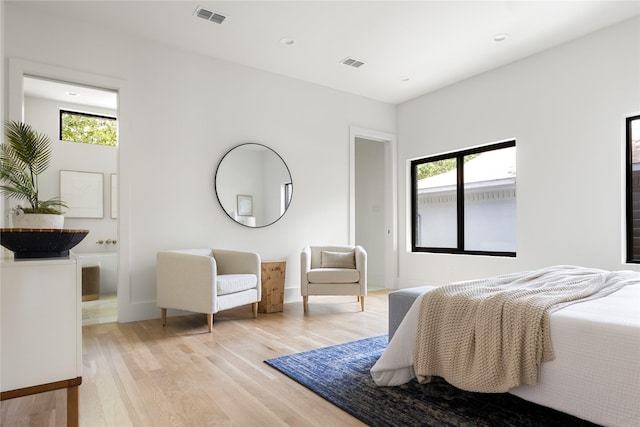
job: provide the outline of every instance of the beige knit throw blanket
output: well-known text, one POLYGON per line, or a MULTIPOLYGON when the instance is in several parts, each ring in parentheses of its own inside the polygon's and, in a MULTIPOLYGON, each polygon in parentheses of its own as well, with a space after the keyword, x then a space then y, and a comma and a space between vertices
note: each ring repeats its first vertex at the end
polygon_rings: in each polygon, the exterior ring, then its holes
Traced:
POLYGON ((524 384, 533 385, 537 383, 540 362, 553 360, 554 356, 550 338, 549 315, 554 311, 574 303, 601 297, 612 293, 630 282, 616 272, 571 266, 555 266, 543 269, 504 275, 487 279, 461 282, 437 288, 424 295, 419 315, 414 362, 415 373, 420 382, 428 382, 431 376, 440 376, 452 385, 465 390, 479 392, 505 392, 511 388, 524 384))

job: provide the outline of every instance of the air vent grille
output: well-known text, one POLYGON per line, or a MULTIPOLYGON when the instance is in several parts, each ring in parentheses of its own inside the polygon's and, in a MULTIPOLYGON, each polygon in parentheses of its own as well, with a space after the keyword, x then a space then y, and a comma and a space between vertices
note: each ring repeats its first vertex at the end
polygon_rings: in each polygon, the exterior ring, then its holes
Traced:
POLYGON ((341 61, 342 64, 356 68, 358 68, 365 64, 365 62, 349 57, 347 57, 341 61))
POLYGON ((194 16, 219 24, 222 24, 227 17, 224 15, 216 12, 210 11, 199 6, 198 6, 194 13, 194 16))
POLYGON ((223 15, 217 13, 213 13, 213 15, 210 19, 210 21, 220 24, 227 18, 223 15))

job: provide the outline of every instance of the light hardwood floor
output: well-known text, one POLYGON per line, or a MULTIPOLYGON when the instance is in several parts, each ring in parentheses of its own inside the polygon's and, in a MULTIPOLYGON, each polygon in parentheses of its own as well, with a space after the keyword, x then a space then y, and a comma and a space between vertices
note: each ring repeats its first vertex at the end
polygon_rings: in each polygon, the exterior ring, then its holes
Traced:
MULTIPOLYGON (((83 382, 80 388, 81 404, 81 424, 88 427, 111 426, 359 426, 364 424, 262 362, 266 359, 387 333, 387 291, 369 292, 364 313, 354 297, 310 297, 309 314, 303 315, 302 302, 285 304, 284 313, 259 314, 254 320, 249 306, 216 314, 213 333, 207 333, 206 315, 198 314, 169 318, 164 328, 159 319, 121 324, 115 323, 83 326, 83 382)), ((1 402, 0 419, 2 426, 66 426, 66 395, 63 390, 1 402)))
POLYGON ((85 301, 82 302, 82 326, 93 325, 103 323, 111 323, 117 321, 117 294, 110 294, 108 295, 100 295, 100 299, 85 301))

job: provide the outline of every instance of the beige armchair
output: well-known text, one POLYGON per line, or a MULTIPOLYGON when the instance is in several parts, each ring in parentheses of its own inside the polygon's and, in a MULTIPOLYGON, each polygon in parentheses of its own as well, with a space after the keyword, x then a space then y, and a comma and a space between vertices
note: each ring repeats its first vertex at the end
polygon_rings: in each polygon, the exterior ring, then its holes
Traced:
POLYGON ((364 298, 367 294, 367 252, 360 246, 306 246, 301 253, 301 294, 303 298, 304 313, 308 313, 308 295, 354 295, 361 304, 361 310, 364 311, 364 298))
POLYGON ((163 325, 166 325, 167 309, 176 309, 207 314, 208 331, 212 332, 213 316, 217 312, 245 305, 252 304, 254 318, 257 317, 258 303, 261 299, 261 258, 257 253, 213 249, 192 249, 188 250, 162 251, 157 254, 157 306, 161 308, 163 325))

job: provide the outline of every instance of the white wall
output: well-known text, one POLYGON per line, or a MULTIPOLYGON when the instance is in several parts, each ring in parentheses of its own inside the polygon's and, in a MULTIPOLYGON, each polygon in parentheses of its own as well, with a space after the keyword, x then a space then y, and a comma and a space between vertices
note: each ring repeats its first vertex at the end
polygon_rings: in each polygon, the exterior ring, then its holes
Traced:
POLYGON ((557 264, 575 264, 611 269, 639 269, 634 265, 624 265, 624 118, 640 112, 640 19, 634 19, 408 102, 398 106, 399 206, 399 282, 402 287, 441 283, 557 264), (438 254, 410 253, 408 178, 408 163, 411 159, 503 140, 516 138, 517 151, 517 258, 505 258, 438 254))
POLYGON ((129 269, 127 289, 119 289, 120 321, 160 316, 155 304, 155 255, 161 249, 207 247, 255 250, 265 259, 287 259, 287 298, 299 295, 299 251, 304 245, 328 243, 347 244, 349 234, 349 125, 355 125, 387 132, 395 132, 395 107, 390 105, 257 70, 180 51, 119 33, 115 30, 39 15, 36 7, 30 7, 27 15, 18 2, 6 4, 6 57, 15 57, 124 80, 127 90, 120 93, 120 127, 119 170, 121 199, 120 228, 129 232, 118 240, 129 248, 122 252, 129 269), (233 223, 219 206, 213 190, 213 178, 218 161, 232 147, 243 142, 258 142, 271 147, 287 161, 293 180, 294 194, 290 209, 280 221, 269 227, 252 229, 233 223), (75 49, 66 48, 72 39, 75 49))

